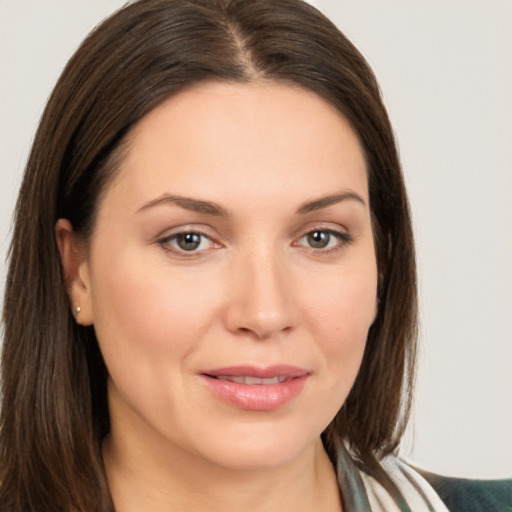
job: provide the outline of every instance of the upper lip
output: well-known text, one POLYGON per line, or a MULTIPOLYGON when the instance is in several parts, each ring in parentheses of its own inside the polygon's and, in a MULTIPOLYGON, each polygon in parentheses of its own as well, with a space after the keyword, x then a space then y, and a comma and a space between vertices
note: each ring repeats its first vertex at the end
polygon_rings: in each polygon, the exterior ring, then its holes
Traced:
POLYGON ((223 376, 230 377, 245 376, 254 377, 262 379, 277 377, 295 378, 304 376, 310 373, 308 370, 296 366, 280 364, 264 367, 249 365, 242 365, 211 369, 211 370, 202 371, 200 374, 215 377, 219 377, 223 376))

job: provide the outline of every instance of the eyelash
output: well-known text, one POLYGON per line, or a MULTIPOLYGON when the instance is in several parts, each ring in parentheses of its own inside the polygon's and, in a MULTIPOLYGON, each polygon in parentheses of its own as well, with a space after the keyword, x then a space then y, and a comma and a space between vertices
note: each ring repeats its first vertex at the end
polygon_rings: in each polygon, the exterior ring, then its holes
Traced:
MULTIPOLYGON (((183 257, 194 257, 212 248, 222 248, 221 244, 215 241, 209 236, 199 231, 191 230, 185 230, 159 239, 157 243, 167 251, 183 257), (189 251, 177 245, 180 237, 186 237, 188 236, 199 237, 198 246, 189 251), (213 247, 198 249, 205 240, 209 241, 213 247)), ((330 229, 317 228, 305 232, 297 241, 292 244, 294 246, 303 246, 300 241, 316 234, 327 235, 327 247, 317 248, 304 244, 305 248, 317 254, 326 254, 338 251, 353 242, 352 236, 346 233, 330 229), (329 247, 333 237, 336 241, 335 246, 329 247)))
POLYGON ((349 245, 353 242, 353 237, 349 234, 344 232, 338 231, 332 229, 320 228, 316 228, 304 233, 294 245, 298 245, 298 242, 310 236, 317 234, 325 234, 329 237, 328 244, 331 242, 331 238, 336 239, 336 243, 334 247, 317 248, 309 246, 306 246, 308 250, 312 250, 316 253, 323 254, 327 254, 335 252, 340 250, 349 245))
POLYGON ((197 250, 197 248, 190 250, 184 249, 176 245, 180 237, 194 236, 200 238, 199 248, 204 241, 207 240, 217 248, 223 247, 218 242, 213 241, 211 237, 199 231, 191 230, 186 230, 162 238, 158 240, 158 244, 162 246, 167 251, 185 257, 193 257, 208 249, 203 249, 197 250))

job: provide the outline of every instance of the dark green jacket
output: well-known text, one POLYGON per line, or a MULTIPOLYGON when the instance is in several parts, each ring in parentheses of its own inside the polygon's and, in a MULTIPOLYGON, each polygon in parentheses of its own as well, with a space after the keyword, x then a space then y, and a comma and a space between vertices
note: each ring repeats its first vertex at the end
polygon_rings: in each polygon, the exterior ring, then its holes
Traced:
POLYGON ((512 479, 498 480, 480 480, 446 477, 418 470, 421 475, 427 480, 437 493, 451 512, 512 512, 512 479))

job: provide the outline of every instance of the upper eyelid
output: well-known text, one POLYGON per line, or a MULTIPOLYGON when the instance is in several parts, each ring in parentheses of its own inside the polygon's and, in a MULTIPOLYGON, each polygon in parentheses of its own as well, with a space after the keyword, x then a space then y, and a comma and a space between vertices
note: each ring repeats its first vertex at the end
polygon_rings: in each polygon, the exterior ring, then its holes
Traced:
POLYGON ((330 228, 315 228, 306 230, 301 236, 297 237, 297 241, 312 233, 317 231, 320 232, 325 232, 330 234, 338 238, 348 240, 352 240, 353 236, 349 233, 344 231, 330 228))
MULTIPOLYGON (((195 233, 216 241, 217 238, 233 238, 230 236, 221 236, 217 233, 211 233, 211 231, 216 231, 208 226, 196 227, 192 225, 183 225, 171 228, 167 228, 156 235, 155 239, 157 240, 171 238, 180 234, 195 233)), ((336 234, 350 236, 349 229, 339 225, 332 227, 333 223, 327 223, 332 225, 327 225, 324 223, 311 223, 313 224, 299 229, 295 229, 295 234, 291 237, 295 239, 300 238, 314 231, 324 231, 336 234)))
POLYGON ((211 239, 215 239, 217 237, 212 232, 214 230, 207 226, 202 225, 197 227, 192 224, 188 225, 183 225, 172 227, 167 228, 161 231, 155 238, 158 240, 168 238, 182 234, 191 233, 196 233, 204 236, 211 239))
POLYGON ((309 233, 316 231, 325 231, 341 235, 345 235, 349 236, 351 231, 345 226, 335 222, 312 222, 296 230, 295 238, 299 238, 309 233))
POLYGON ((157 242, 163 242, 167 240, 175 239, 177 237, 181 235, 190 234, 196 234, 209 240, 213 243, 221 244, 217 241, 216 241, 214 237, 204 232, 199 230, 195 230, 191 229, 192 230, 182 230, 161 235, 157 237, 157 242))

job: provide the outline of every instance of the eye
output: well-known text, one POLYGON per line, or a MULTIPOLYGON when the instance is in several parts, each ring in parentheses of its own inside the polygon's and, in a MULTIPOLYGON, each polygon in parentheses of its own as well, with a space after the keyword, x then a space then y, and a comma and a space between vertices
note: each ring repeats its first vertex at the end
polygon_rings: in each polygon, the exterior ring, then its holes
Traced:
POLYGON ((209 249, 217 245, 206 235, 202 233, 193 231, 183 232, 177 233, 159 240, 159 243, 166 249, 178 253, 197 253, 201 251, 209 249))
POLYGON ((318 249, 322 249, 327 248, 332 241, 332 236, 330 232, 324 231, 313 231, 315 232, 308 233, 305 237, 308 245, 313 248, 318 249))
POLYGON ((352 238, 348 234, 332 230, 322 229, 317 229, 307 233, 298 240, 297 245, 305 246, 318 251, 328 251, 337 249, 351 242, 352 238))

